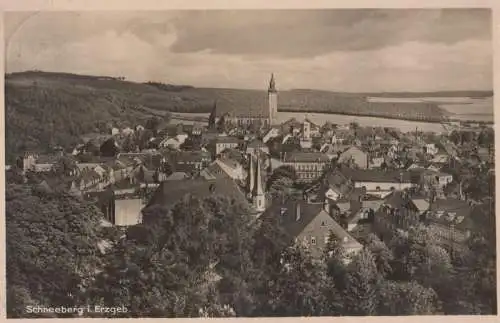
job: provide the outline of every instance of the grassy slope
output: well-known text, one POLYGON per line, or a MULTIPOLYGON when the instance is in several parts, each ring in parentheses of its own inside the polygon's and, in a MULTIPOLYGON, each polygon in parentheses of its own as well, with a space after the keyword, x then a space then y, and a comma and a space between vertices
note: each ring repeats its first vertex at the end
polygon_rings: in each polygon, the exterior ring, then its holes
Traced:
MULTIPOLYGON (((87 76, 59 73, 35 72, 25 72, 6 75, 6 145, 7 159, 10 163, 13 157, 26 150, 44 151, 51 142, 69 147, 77 142, 80 135, 94 131, 104 123, 110 122, 120 126, 140 123, 157 111, 159 116, 166 111, 179 112, 209 112, 215 100, 217 100, 218 112, 227 112, 235 109, 258 110, 266 106, 267 91, 209 88, 196 88, 185 86, 170 86, 166 89, 156 86, 119 80, 107 77, 87 76)), ((371 94, 339 93, 311 90, 294 90, 279 92, 280 109, 296 111, 312 111, 365 114, 369 111, 363 98, 371 94)), ((377 114, 385 115, 419 111, 427 115, 439 116, 447 113, 433 105, 407 105, 377 104, 369 108, 377 114)), ((391 94, 383 93, 377 96, 466 96, 472 93, 454 92, 456 93, 429 93, 423 94, 395 93, 391 94)), ((487 96, 490 94, 474 92, 473 96, 487 96)))

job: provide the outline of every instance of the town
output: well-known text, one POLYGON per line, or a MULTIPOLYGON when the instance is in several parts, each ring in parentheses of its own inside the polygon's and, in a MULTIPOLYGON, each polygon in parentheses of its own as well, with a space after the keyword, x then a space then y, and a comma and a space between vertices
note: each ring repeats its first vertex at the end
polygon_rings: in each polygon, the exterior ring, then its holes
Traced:
MULTIPOLYGON (((164 212, 184 216, 180 207, 190 205, 195 213, 197 203, 224 198, 231 205, 237 205, 249 219, 248 225, 262 251, 262 261, 269 259, 272 237, 264 236, 268 226, 275 226, 283 238, 283 247, 307 253, 314 264, 320 263, 340 250, 337 268, 347 268, 367 257, 364 251, 369 248, 377 266, 387 276, 407 273, 412 279, 420 274, 427 279, 444 274, 442 268, 434 263, 424 270, 425 257, 422 253, 409 264, 414 269, 397 268, 417 252, 444 254, 438 262, 452 266, 471 249, 470 240, 495 227, 494 204, 495 171, 493 129, 484 125, 469 127, 456 126, 440 133, 425 132, 418 129, 405 133, 396 128, 359 126, 354 119, 350 124, 314 123, 306 116, 303 120, 291 119, 278 124, 279 102, 278 79, 271 75, 258 113, 219 112, 215 101, 207 123, 173 123, 171 119, 153 117, 146 123, 124 128, 110 126, 106 133, 94 133, 83 136, 76 147, 55 147, 50 155, 27 151, 7 168, 7 183, 31 186, 48 194, 60 194, 93 204, 99 211, 99 225, 119 233, 98 243, 103 254, 115 253, 120 240, 135 241, 157 227, 164 226, 176 230, 175 221, 164 218, 164 212), (422 249, 402 251, 405 243, 422 249)), ((450 292, 443 287, 446 281, 444 277, 440 282, 417 281, 423 286, 413 292, 428 296, 424 310, 391 309, 389 305, 378 311, 358 299, 339 311, 325 311, 324 315, 429 314, 453 314, 458 303, 440 305, 450 292)), ((243 300, 225 299, 218 315, 257 316, 242 304, 243 300)), ((218 269, 224 261, 220 256, 212 256, 206 271, 212 274, 210 284, 219 284, 227 278, 228 269, 218 269)), ((291 309, 279 311, 262 305, 260 311, 267 315, 323 315, 313 310, 304 310, 300 304, 295 312, 291 309)), ((345 275, 335 272, 333 276, 337 290, 353 288, 345 275)), ((199 232, 211 230, 201 219, 198 228, 185 228, 199 232)), ((207 246, 200 249, 212 254, 213 250, 207 246)), ((240 216, 233 209, 226 216, 240 216)), ((136 308, 138 316, 147 313, 136 308)), ((198 256, 190 255, 186 264, 198 256)), ((278 250, 284 262, 284 250, 278 250)), ((113 307, 128 304, 106 304, 113 307)), ((363 274, 361 280, 370 278, 363 274)))

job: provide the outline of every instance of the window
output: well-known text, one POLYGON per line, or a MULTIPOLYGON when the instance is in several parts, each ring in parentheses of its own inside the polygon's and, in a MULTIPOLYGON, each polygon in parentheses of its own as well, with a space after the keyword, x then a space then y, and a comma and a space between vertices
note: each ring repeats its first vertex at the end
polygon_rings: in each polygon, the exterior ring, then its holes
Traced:
POLYGON ((324 243, 327 244, 328 244, 329 240, 329 235, 326 235, 324 238, 324 243))
POLYGON ((311 243, 312 245, 316 245, 316 238, 315 237, 311 237, 311 243))
POLYGON ((321 225, 323 228, 326 224, 325 221, 322 221, 321 225))

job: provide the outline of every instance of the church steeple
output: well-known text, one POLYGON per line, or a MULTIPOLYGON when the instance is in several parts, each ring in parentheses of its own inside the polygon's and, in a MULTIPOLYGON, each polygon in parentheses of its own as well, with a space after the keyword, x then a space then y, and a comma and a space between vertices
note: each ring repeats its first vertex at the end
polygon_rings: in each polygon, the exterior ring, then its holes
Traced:
POLYGON ((213 105, 211 113, 208 120, 208 127, 209 129, 213 129, 215 128, 216 120, 216 115, 217 101, 215 100, 213 105))
POLYGON ((262 185, 261 164, 260 157, 261 156, 257 155, 257 163, 256 167, 255 178, 253 194, 253 202, 255 209, 259 212, 263 212, 265 209, 265 200, 264 189, 262 185))
POLYGON ((247 187, 249 194, 249 196, 252 196, 253 192, 255 179, 254 170, 253 156, 250 153, 249 156, 249 167, 247 179, 247 183, 248 187, 247 187))
POLYGON ((276 87, 274 75, 274 73, 271 74, 271 79, 270 79, 268 92, 273 93, 277 92, 276 87))
POLYGON ((278 108, 278 93, 277 93, 275 80, 274 73, 273 74, 272 72, 271 77, 269 84, 268 93, 268 98, 269 120, 269 126, 275 125, 277 116, 278 108))

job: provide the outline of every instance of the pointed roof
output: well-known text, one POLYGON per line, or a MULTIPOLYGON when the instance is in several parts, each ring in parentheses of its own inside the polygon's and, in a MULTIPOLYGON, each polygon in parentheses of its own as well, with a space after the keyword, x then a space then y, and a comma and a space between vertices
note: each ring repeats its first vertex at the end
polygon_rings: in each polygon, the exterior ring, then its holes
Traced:
POLYGON ((268 92, 273 92, 271 93, 277 92, 275 82, 274 73, 271 74, 271 79, 270 79, 268 92))
POLYGON ((258 156, 257 154, 257 161, 256 168, 254 185, 254 189, 253 196, 257 196, 264 195, 264 190, 262 186, 261 164, 261 163, 259 154, 258 156))
POLYGON ((215 100, 213 106, 213 107, 208 120, 208 126, 211 130, 212 129, 215 127, 216 116, 217 110, 217 100, 215 100))
POLYGON ((255 182, 254 167, 253 158, 250 154, 249 159, 250 159, 248 175, 247 177, 248 179, 248 190, 249 192, 253 192, 255 182))

